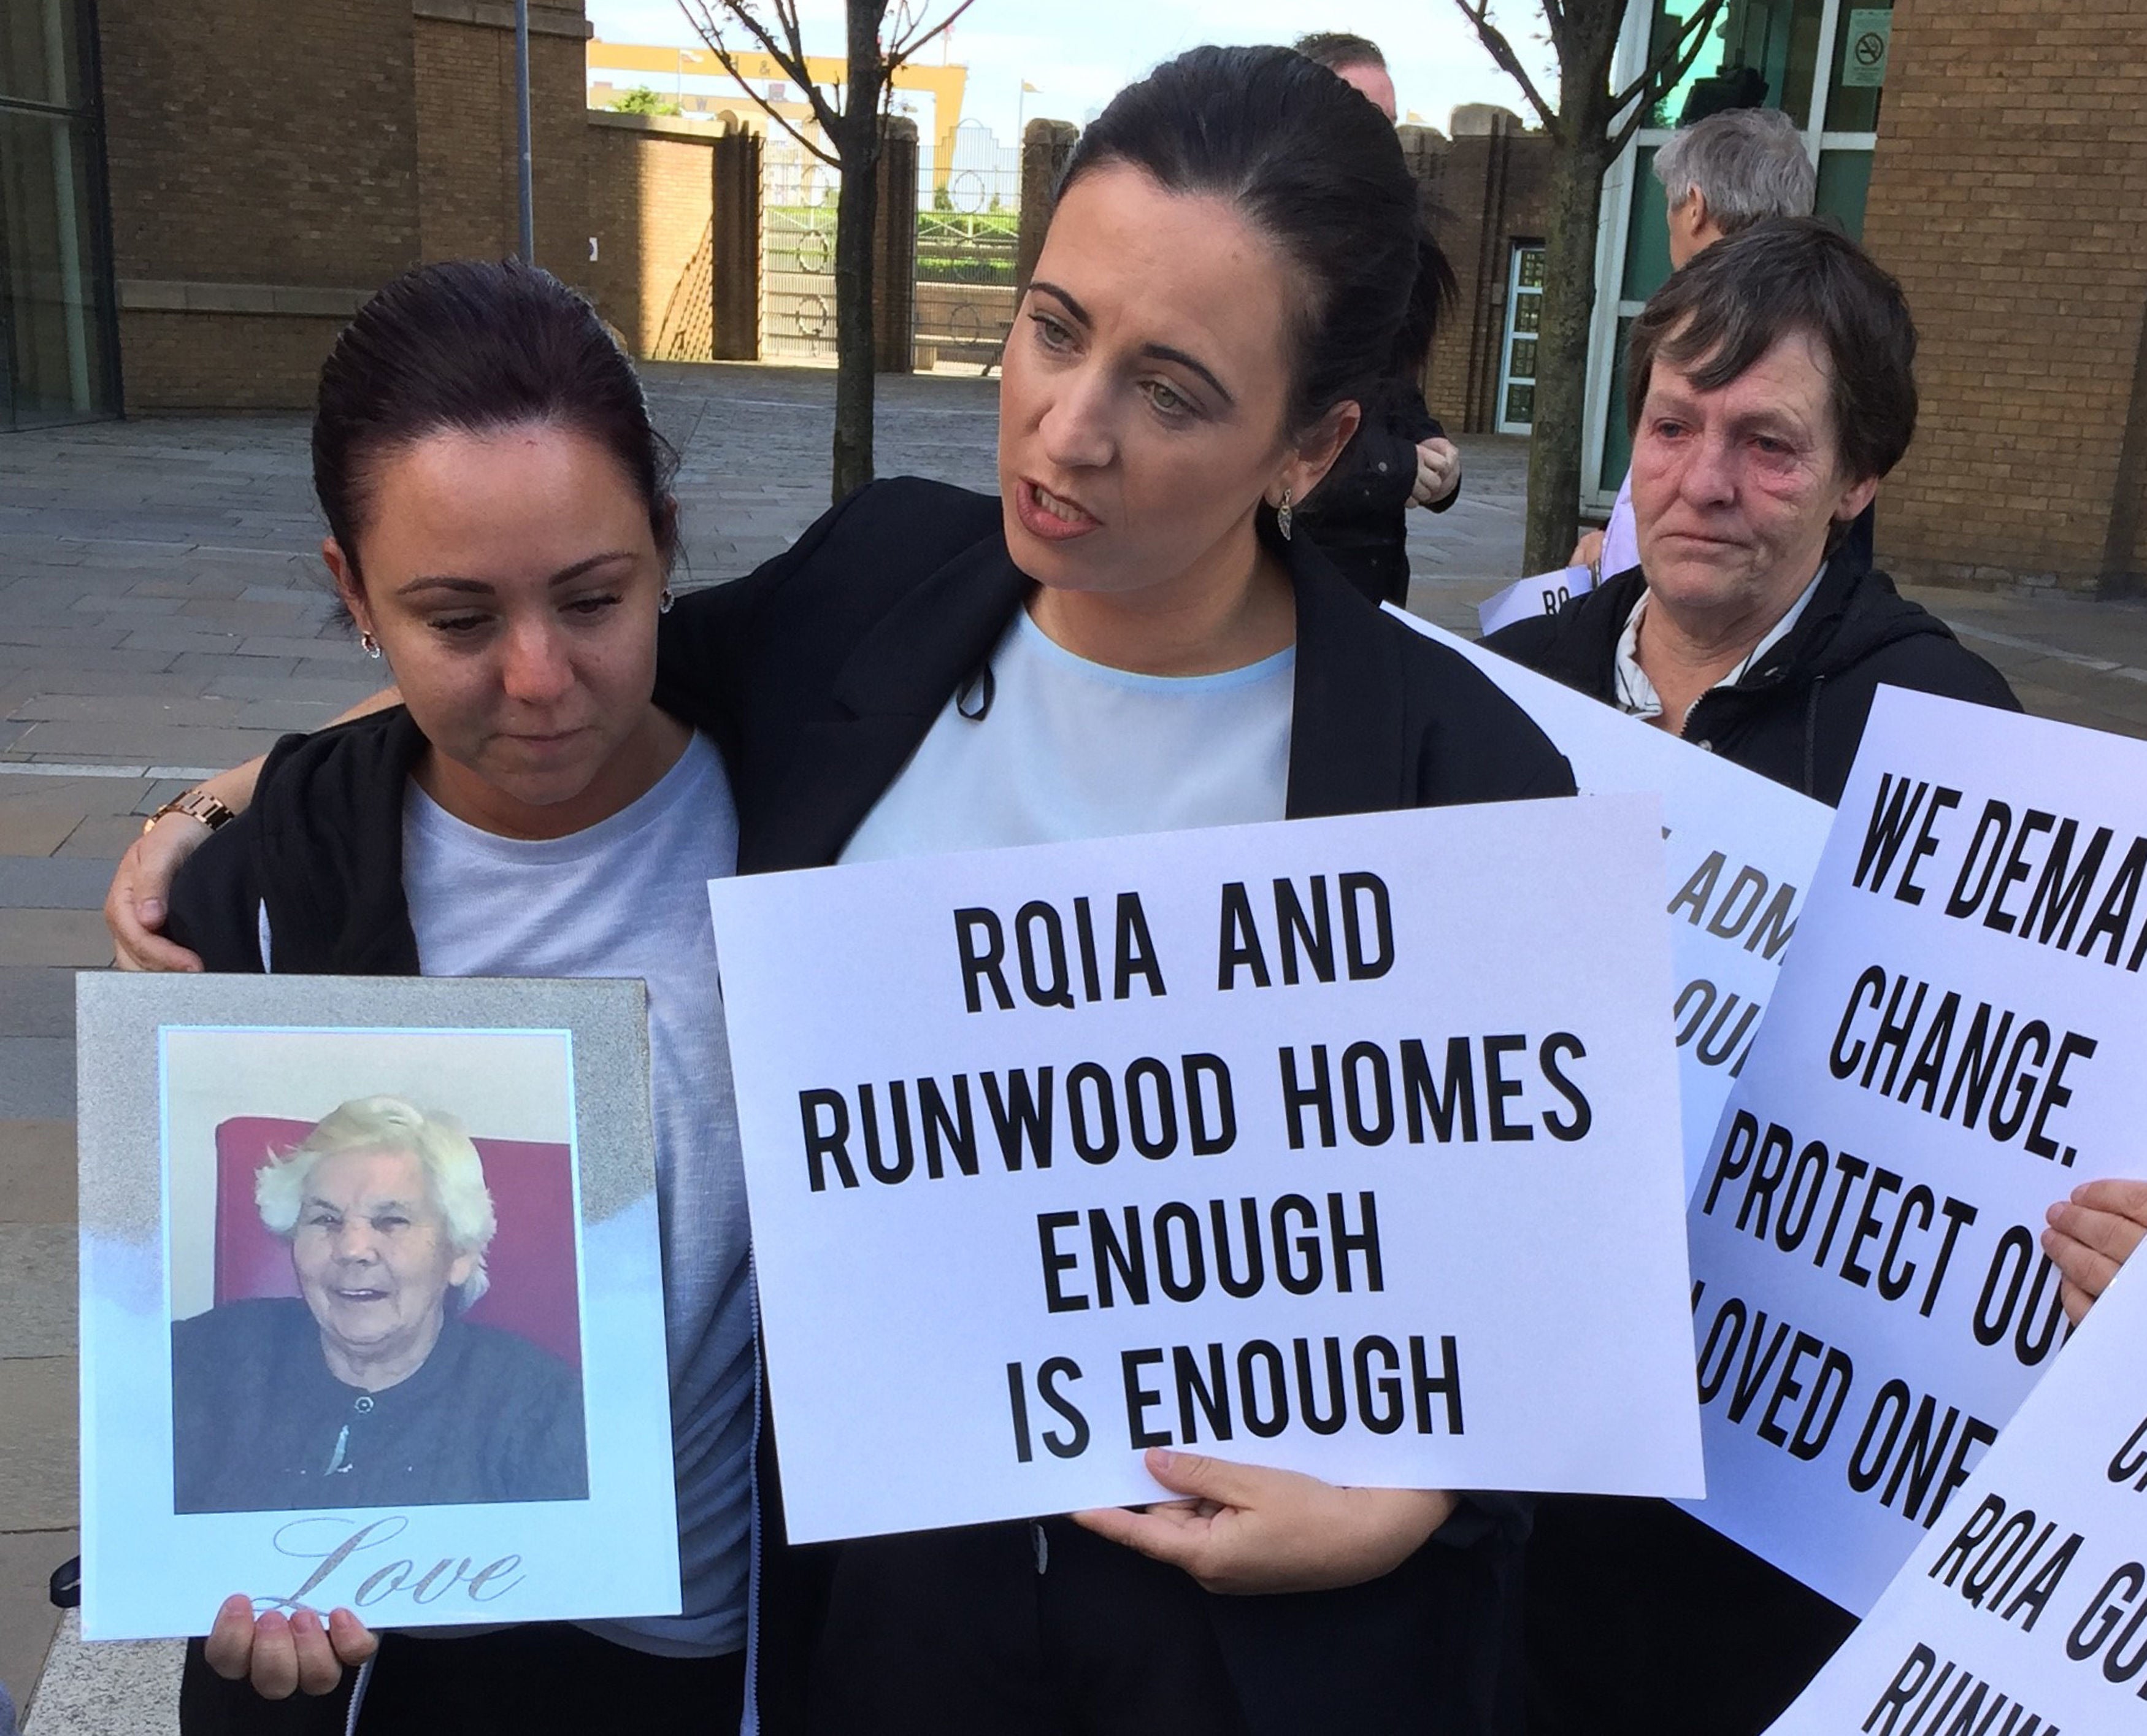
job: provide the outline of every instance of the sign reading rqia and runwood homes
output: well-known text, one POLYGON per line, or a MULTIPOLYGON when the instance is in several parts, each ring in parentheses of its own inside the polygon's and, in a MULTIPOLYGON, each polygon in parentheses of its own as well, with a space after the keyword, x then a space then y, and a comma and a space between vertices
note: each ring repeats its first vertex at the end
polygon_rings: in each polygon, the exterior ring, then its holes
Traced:
POLYGON ((2064 1338, 2059 1279, 2038 1243, 2047 1208, 2085 1179, 2147 1173, 2147 743, 2045 721, 1882 688, 1764 1029, 1732 1096, 1689 1212, 1709 1494, 1696 1514, 1854 1612, 1866 1611, 1929 1530, 1954 1521, 1956 1494, 2064 1338))
POLYGON ((1697 1455, 1658 803, 1632 798, 1499 804, 1063 844, 743 878, 711 884, 753 1222, 763 1321, 792 1536, 804 1541, 1156 1499, 1141 1449, 1180 1446, 1362 1485, 1697 1493, 1697 1455))

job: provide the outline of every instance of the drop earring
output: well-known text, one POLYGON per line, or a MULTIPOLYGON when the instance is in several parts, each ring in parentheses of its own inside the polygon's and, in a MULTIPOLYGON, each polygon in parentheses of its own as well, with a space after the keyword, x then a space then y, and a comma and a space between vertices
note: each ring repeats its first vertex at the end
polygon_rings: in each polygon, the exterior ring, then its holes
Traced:
POLYGON ((378 641, 370 632, 362 632, 360 638, 361 648, 366 656, 377 661, 382 655, 381 648, 378 641))
POLYGON ((1293 523, 1292 491, 1285 485, 1281 500, 1276 510, 1277 523, 1280 534, 1286 542, 1291 538, 1293 523))

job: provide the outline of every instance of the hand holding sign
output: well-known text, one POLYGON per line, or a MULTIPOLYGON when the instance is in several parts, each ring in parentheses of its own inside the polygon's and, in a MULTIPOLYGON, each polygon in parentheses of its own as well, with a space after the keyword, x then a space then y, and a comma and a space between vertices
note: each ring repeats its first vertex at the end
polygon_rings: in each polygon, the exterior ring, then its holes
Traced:
POLYGON ((2050 1208, 2041 1239, 2044 1250, 2064 1278, 2061 1300, 2068 1317, 2076 1326, 2147 1233, 2147 1183, 2104 1178, 2076 1188, 2069 1199, 2050 1208))
POLYGON ((1102 1508, 1074 1514, 1077 1522, 1103 1537, 1187 1571, 1208 1590, 1224 1593, 1258 1594, 1334 1589, 1379 1578, 1406 1560, 1454 1510, 1457 1498, 1445 1492, 1341 1487, 1296 1473, 1244 1465, 1203 1455, 1150 1448, 1144 1463, 1159 1483, 1187 1498, 1152 1504, 1144 1509, 1102 1508))

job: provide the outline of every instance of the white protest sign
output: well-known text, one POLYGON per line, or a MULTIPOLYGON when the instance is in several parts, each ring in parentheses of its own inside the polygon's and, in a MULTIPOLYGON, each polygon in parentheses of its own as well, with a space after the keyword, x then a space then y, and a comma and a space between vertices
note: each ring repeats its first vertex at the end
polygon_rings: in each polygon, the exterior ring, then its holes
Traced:
POLYGON ((1678 1048, 1688 1193, 1697 1180, 1731 1085, 1747 1054, 1797 922, 1799 908, 1834 817, 1826 807, 1411 615, 1389 610, 1408 625, 1467 657, 1532 718, 1566 757, 1584 794, 1659 792, 1663 802, 1675 992, 1672 1023, 1678 1048))
POLYGON ((1486 635, 1521 620, 1554 614, 1573 597, 1584 594, 1595 588, 1595 573, 1590 567, 1580 565, 1522 578, 1478 604, 1480 632, 1486 635))
POLYGON ((2147 986, 2139 972, 2147 953, 2147 743, 1886 688, 1879 695, 1764 1030, 1732 1095, 1691 1210, 1695 1320, 1710 1495, 1697 1515, 1854 1613, 1867 1610, 1969 1475, 2062 1338, 2058 1282, 2037 1241, 2047 1207, 2089 1178, 2147 1172, 2147 986))
POLYGON ((1523 803, 1206 830, 743 878, 711 883, 791 1536, 808 1541, 1155 1499, 1139 1448, 1182 1445, 1361 1485, 1696 1493, 1697 1459, 1657 803, 1629 798, 1523 803))
POLYGON ((2054 1736, 2139 1728, 2147 1694, 2147 1271, 2124 1270, 2114 1283, 1875 1607, 1797 1703, 1772 1728, 1771 1736, 1832 1736, 1851 1730, 1880 1736, 2054 1736))

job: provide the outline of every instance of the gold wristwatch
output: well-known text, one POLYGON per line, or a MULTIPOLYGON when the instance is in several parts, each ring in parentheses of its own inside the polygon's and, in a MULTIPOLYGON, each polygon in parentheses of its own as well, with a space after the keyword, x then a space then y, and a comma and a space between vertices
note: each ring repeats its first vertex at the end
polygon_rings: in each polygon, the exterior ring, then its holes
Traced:
POLYGON ((237 818, 235 812, 219 798, 204 790, 194 788, 162 805, 144 822, 143 831, 145 836, 163 818, 177 813, 198 820, 213 832, 237 818))

